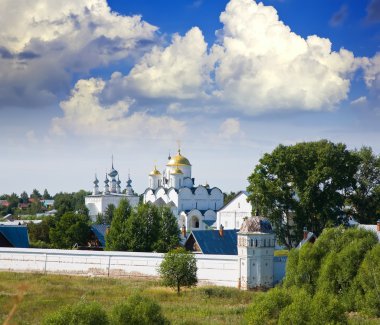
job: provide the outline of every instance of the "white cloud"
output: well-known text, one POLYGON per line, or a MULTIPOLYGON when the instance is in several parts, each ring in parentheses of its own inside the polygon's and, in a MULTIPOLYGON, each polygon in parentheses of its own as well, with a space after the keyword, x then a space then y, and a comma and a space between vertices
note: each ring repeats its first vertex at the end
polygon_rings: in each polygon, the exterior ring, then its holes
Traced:
POLYGON ((243 134, 240 127, 240 121, 236 118, 229 118, 224 121, 221 124, 219 128, 219 138, 228 140, 242 136, 243 134))
POLYGON ((141 16, 122 16, 112 12, 105 0, 80 0, 76 1, 58 0, 53 1, 43 0, 30 1, 26 0, 2 0, 0 4, 0 12, 7 13, 2 15, 2 24, 0 32, 0 72, 2 76, 0 83, 0 105, 39 105, 54 101, 57 96, 68 93, 72 73, 85 73, 92 69, 124 58, 140 47, 142 43, 152 40, 157 28, 141 20, 141 16))
POLYGON ((159 117, 151 116, 143 112, 131 112, 131 107, 134 101, 130 99, 121 100, 111 104, 103 104, 101 100, 103 91, 106 84, 105 80, 92 78, 88 80, 79 80, 71 94, 70 98, 60 104, 64 114, 62 118, 53 118, 52 129, 53 134, 62 135, 69 133, 98 137, 104 136, 111 137, 126 138, 131 137, 136 138, 140 137, 147 138, 169 138, 174 135, 181 136, 185 130, 185 123, 163 116, 159 117))
POLYGON ((225 25, 220 32, 221 44, 213 46, 220 54, 219 63, 215 73, 218 90, 216 94, 222 101, 226 101, 248 114, 253 114, 275 109, 292 109, 319 110, 332 108, 347 97, 350 85, 349 74, 356 69, 355 59, 352 53, 342 48, 339 52, 331 52, 331 42, 327 39, 321 38, 315 35, 310 36, 305 39, 291 31, 279 18, 275 9, 269 6, 265 6, 261 3, 257 4, 251 0, 231 0, 221 15, 221 22, 225 25))
POLYGON ((203 97, 210 81, 210 77, 211 63, 207 54, 207 45, 199 28, 195 27, 187 32, 182 38, 179 34, 174 34, 171 44, 164 48, 155 46, 149 53, 145 54, 137 64, 133 67, 128 76, 123 77, 119 74, 114 77, 113 82, 116 87, 121 87, 138 97, 157 98, 167 98, 186 99, 203 97))
POLYGON ((354 106, 362 105, 366 103, 367 103, 367 98, 366 96, 362 96, 350 102, 351 105, 356 105, 354 106))
POLYGON ((362 60, 362 64, 364 71, 364 77, 366 84, 369 88, 375 88, 380 89, 380 52, 379 52, 371 58, 365 58, 362 60))

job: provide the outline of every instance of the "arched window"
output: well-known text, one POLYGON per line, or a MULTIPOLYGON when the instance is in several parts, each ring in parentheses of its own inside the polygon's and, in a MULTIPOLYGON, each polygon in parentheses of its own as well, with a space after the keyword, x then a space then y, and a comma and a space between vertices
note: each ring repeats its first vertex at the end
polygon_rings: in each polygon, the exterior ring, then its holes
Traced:
POLYGON ((192 228, 199 228, 200 224, 199 219, 195 216, 193 216, 191 220, 192 220, 192 228))

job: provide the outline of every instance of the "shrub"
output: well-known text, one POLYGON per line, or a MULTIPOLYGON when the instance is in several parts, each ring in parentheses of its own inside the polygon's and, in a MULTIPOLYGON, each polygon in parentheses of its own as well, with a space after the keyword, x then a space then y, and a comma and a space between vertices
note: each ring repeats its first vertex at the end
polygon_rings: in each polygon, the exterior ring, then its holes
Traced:
POLYGON ((160 306, 152 300, 148 298, 137 295, 133 295, 128 298, 127 301, 119 304, 114 307, 111 313, 111 319, 113 325, 132 325, 136 324, 143 325, 154 325, 169 324, 169 322, 162 314, 160 306))
POLYGON ((46 325, 105 325, 109 324, 108 318, 105 312, 98 303, 92 302, 81 302, 75 305, 63 307, 56 312, 50 315, 44 320, 43 324, 46 325))

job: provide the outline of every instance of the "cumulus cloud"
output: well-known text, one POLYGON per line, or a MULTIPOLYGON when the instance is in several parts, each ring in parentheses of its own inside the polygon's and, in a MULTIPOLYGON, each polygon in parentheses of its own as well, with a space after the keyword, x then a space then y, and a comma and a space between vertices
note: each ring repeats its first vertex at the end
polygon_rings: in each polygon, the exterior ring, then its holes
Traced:
POLYGON ((112 12, 105 0, 87 0, 73 1, 59 0, 55 1, 41 0, 32 1, 24 0, 15 1, 9 0, 0 1, 0 11, 7 14, 2 15, 2 27, 0 31, 0 72, 2 76, 0 83, 0 106, 11 105, 21 106, 42 105, 56 101, 57 96, 68 94, 71 78, 74 73, 85 73, 93 69, 127 57, 132 51, 153 39, 157 28, 143 21, 140 16, 122 16, 112 12))
POLYGON ((212 62, 210 58, 207 54, 207 46, 202 33, 199 28, 195 27, 187 32, 183 37, 177 34, 173 35, 172 42, 166 47, 160 47, 156 46, 149 52, 143 56, 139 62, 135 65, 127 76, 123 76, 119 74, 114 75, 110 85, 110 91, 122 88, 122 92, 127 91, 137 97, 154 98, 171 98, 182 99, 199 98, 204 96, 210 81, 210 72, 212 68, 212 62))
POLYGON ((337 52, 331 51, 331 42, 327 39, 321 38, 315 35, 310 36, 305 39, 291 31, 279 18, 276 11, 273 7, 258 4, 251 0, 231 0, 220 18, 224 26, 220 33, 220 45, 215 45, 212 51, 217 51, 220 55, 215 73, 215 79, 217 86, 215 93, 222 101, 226 101, 248 114, 253 114, 275 109, 294 109, 315 110, 330 109, 346 98, 350 85, 349 75, 356 69, 355 59, 352 53, 344 49, 337 52))
POLYGON ((363 58, 362 60, 362 64, 364 71, 364 77, 366 84, 369 88, 378 89, 380 89, 380 52, 378 52, 371 58, 363 58))
POLYGON ((52 128, 52 133, 60 135, 71 133, 79 135, 122 137, 140 137, 169 138, 174 135, 179 136, 185 131, 185 124, 172 118, 163 116, 159 117, 149 115, 144 112, 132 112, 133 100, 127 98, 111 104, 107 104, 102 103, 102 93, 106 84, 105 80, 92 78, 88 80, 79 80, 72 91, 70 98, 60 103, 64 116, 62 117, 53 119, 52 128))

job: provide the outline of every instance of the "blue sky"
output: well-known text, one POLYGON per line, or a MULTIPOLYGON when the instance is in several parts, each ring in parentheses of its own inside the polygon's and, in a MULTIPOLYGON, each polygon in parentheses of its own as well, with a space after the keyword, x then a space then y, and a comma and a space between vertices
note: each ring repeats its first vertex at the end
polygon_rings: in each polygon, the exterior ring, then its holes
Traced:
POLYGON ((263 153, 272 151, 279 143, 287 144, 324 138, 345 143, 352 149, 367 145, 380 153, 380 0, 332 0, 309 1, 295 0, 268 0, 261 3, 250 0, 215 1, 203 0, 108 1, 103 0, 57 1, 37 0, 32 2, 4 0, 0 5, 3 27, 0 33, 0 128, 2 135, 2 157, 0 161, 0 193, 5 193, 47 189, 52 193, 64 191, 90 190, 95 172, 100 180, 108 169, 113 154, 124 185, 129 171, 136 190, 141 193, 147 186, 147 175, 156 163, 158 169, 163 169, 169 152, 174 153, 179 140, 184 155, 191 161, 196 182, 220 187, 224 191, 237 191, 246 188, 246 179, 263 153))

